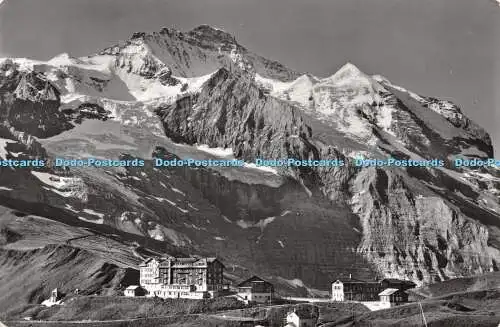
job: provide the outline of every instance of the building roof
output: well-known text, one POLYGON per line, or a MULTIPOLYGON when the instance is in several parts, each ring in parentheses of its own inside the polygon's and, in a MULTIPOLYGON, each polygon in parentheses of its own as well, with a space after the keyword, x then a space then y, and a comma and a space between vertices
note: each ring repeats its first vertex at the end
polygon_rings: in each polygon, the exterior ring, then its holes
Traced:
POLYGON ((306 306, 301 306, 294 308, 295 309, 287 314, 295 314, 301 319, 314 319, 318 318, 318 311, 317 307, 316 307, 308 305, 306 306))
POLYGON ((265 283, 271 285, 273 285, 269 282, 268 282, 257 276, 253 276, 237 284, 237 287, 251 287, 251 283, 265 283))
POLYGON ((135 290, 141 287, 137 285, 132 285, 130 286, 129 286, 125 289, 128 290, 135 290))
POLYGON ((396 284, 401 284, 415 287, 416 285, 414 282, 406 280, 402 280, 394 278, 386 278, 381 280, 381 282, 383 282, 385 281, 389 283, 396 284))
POLYGON ((174 257, 168 257, 158 258, 150 257, 143 261, 139 266, 144 266, 153 260, 158 261, 160 265, 168 265, 173 267, 177 264, 178 265, 189 265, 197 263, 197 267, 201 264, 214 263, 212 262, 218 261, 223 267, 224 265, 215 257, 209 257, 205 258, 199 257, 182 257, 178 258, 174 257))
POLYGON ((377 295, 382 296, 386 296, 391 295, 399 291, 399 289, 392 288, 388 288, 386 289, 377 295))
POLYGON ((342 282, 343 283, 355 283, 372 284, 376 284, 379 282, 373 281, 365 281, 360 279, 352 278, 338 278, 334 283, 338 281, 342 282))
POLYGON ((140 266, 146 265, 153 260, 157 260, 158 262, 157 258, 151 257, 149 258, 148 258, 141 263, 140 266))

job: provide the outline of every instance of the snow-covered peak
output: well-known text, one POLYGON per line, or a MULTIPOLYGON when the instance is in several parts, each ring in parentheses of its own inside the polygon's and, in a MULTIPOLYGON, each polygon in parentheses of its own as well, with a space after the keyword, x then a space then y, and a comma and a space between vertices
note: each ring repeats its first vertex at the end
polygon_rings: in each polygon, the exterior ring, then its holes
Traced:
POLYGON ((217 41, 221 42, 236 43, 236 40, 234 36, 222 29, 212 26, 204 24, 194 28, 194 29, 188 32, 189 35, 207 38, 211 38, 217 41))
POLYGON ((343 88, 352 90, 356 92, 365 93, 374 93, 381 92, 385 91, 380 83, 368 75, 363 72, 357 67, 351 63, 348 62, 338 70, 335 74, 320 81, 319 85, 324 86, 331 86, 337 88, 343 88))
POLYGON ((56 66, 63 66, 76 64, 80 63, 76 58, 72 58, 68 53, 63 53, 54 57, 47 62, 48 64, 56 66))
POLYGON ((304 107, 309 107, 311 100, 313 86, 318 83, 319 79, 309 74, 305 74, 290 82, 284 82, 264 77, 258 74, 255 77, 255 82, 272 96, 297 103, 304 107))
POLYGON ((362 72, 358 67, 353 64, 349 62, 348 62, 342 66, 336 73, 329 78, 330 80, 334 81, 338 81, 347 79, 364 78, 368 76, 362 72))

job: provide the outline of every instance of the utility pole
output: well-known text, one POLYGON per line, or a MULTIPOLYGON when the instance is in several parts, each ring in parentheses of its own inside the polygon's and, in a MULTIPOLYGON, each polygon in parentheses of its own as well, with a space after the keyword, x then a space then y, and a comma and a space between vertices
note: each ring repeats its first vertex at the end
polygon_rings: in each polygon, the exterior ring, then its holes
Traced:
POLYGON ((424 324, 425 327, 427 327, 427 323, 426 320, 423 310, 420 300, 418 303, 421 311, 422 317, 424 324))

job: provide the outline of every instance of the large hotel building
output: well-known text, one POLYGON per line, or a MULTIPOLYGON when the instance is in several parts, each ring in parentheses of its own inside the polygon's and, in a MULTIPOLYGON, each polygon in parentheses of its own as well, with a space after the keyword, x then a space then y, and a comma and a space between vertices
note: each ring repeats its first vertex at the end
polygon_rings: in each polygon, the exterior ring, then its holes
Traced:
POLYGON ((223 271, 225 266, 216 258, 174 258, 172 257, 159 259, 153 258, 148 259, 140 265, 140 285, 148 292, 148 296, 156 296, 164 298, 190 298, 197 299, 217 297, 224 288, 223 271))

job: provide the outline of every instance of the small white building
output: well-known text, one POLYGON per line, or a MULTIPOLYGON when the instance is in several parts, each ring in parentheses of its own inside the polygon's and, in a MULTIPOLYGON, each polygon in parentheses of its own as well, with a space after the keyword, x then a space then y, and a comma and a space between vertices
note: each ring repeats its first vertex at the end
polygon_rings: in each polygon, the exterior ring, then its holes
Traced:
POLYGON ((343 283, 339 280, 338 280, 332 283, 332 301, 339 302, 343 302, 344 300, 344 290, 343 283))
POLYGON ((132 297, 141 296, 145 294, 143 290, 140 286, 136 285, 130 285, 132 286, 128 286, 124 291, 124 295, 127 297, 132 297))
POLYGON ((286 327, 315 327, 317 323, 318 317, 317 307, 308 307, 304 308, 297 308, 287 314, 286 320, 287 324, 286 327))
POLYGON ((408 301, 408 295, 403 291, 399 289, 393 288, 388 288, 380 293, 379 292, 380 301, 381 303, 386 305, 388 307, 392 307, 408 301))
POLYGON ((60 296, 59 290, 56 287, 53 291, 52 289, 51 295, 49 301, 53 303, 55 303, 59 300, 60 296))

